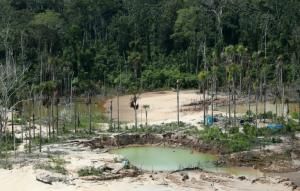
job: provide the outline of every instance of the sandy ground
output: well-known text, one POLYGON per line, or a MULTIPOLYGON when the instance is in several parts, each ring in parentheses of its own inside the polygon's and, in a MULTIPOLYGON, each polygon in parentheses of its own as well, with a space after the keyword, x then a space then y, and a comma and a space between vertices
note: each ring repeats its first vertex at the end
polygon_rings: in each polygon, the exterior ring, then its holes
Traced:
MULTIPOLYGON (((46 152, 64 153, 65 154, 60 156, 68 162, 65 167, 68 171, 68 177, 72 180, 70 184, 59 183, 55 183, 52 185, 45 184, 37 181, 36 176, 40 171, 33 168, 34 161, 23 167, 18 167, 11 170, 6 170, 0 169, 0 180, 1 190, 6 191, 89 191, 93 190, 110 191, 181 191, 194 191, 198 190, 207 191, 239 191, 243 190, 248 191, 292 191, 288 181, 279 183, 282 179, 276 178, 263 178, 259 181, 253 182, 253 179, 240 180, 236 177, 232 177, 227 175, 209 173, 197 171, 190 171, 170 174, 166 172, 160 173, 146 173, 134 178, 126 178, 108 181, 86 181, 79 178, 76 172, 82 168, 92 166, 114 166, 119 164, 114 162, 114 160, 117 155, 106 153, 102 153, 101 150, 94 150, 71 143, 66 144, 45 146, 42 151, 46 152), (184 181, 182 179, 183 175, 188 175, 188 179, 184 181)), ((42 161, 46 159, 37 159, 36 163, 42 161)))
POLYGON ((35 173, 32 167, 28 165, 28 167, 21 168, 10 170, 11 171, 7 170, 0 169, 0 180, 1 190, 6 191, 57 191, 64 191, 73 190, 61 183, 58 183, 53 185, 49 185, 38 182, 35 177, 35 173))
MULTIPOLYGON (((141 94, 138 101, 139 105, 138 116, 138 124, 145 124, 145 112, 142 106, 145 105, 149 105, 150 107, 148 114, 148 124, 155 124, 168 123, 177 121, 177 93, 173 91, 162 91, 158 92, 150 92, 141 94)), ((134 110, 131 108, 129 106, 132 95, 127 95, 125 96, 120 96, 119 100, 120 106, 120 121, 130 123, 134 122, 134 110)), ((198 93, 197 94, 197 90, 190 90, 186 91, 181 91, 179 95, 180 97, 179 101, 180 109, 181 110, 183 105, 188 104, 192 102, 198 101, 203 99, 203 95, 198 93)), ((203 112, 186 111, 180 111, 180 121, 194 125, 198 125, 198 124, 203 118, 203 112)), ((112 99, 113 113, 113 119, 116 120, 118 115, 117 108, 117 99, 116 97, 112 99)), ((110 104, 111 100, 108 100, 105 105, 105 107, 108 113, 108 117, 110 117, 109 110, 110 112, 110 104)), ((215 111, 214 113, 217 114, 223 113, 215 111)))
POLYGON ((89 191, 93 190, 110 191, 188 191, 196 191, 200 190, 205 191, 257 191, 257 190, 264 191, 292 191, 292 189, 280 184, 272 183, 272 180, 268 183, 252 183, 249 180, 241 181, 237 179, 232 179, 224 177, 211 175, 206 173, 188 172, 190 179, 184 182, 180 178, 182 177, 177 174, 173 175, 165 174, 151 175, 154 177, 150 179, 150 174, 145 174, 135 178, 126 178, 119 180, 100 182, 89 182, 80 180, 74 181, 74 185, 67 185, 60 183, 56 183, 52 185, 44 184, 36 181, 34 172, 31 168, 27 167, 18 170, 1 172, 0 178, 1 190, 10 191, 89 191))
MULTIPOLYGON (((253 182, 253 178, 248 178, 245 180, 240 180, 236 177, 225 176, 220 174, 209 173, 196 171, 183 172, 188 175, 189 179, 182 182, 182 173, 178 173, 170 174, 165 172, 156 174, 146 173, 134 178, 126 178, 108 181, 85 181, 78 177, 77 172, 81 168, 93 166, 114 165, 114 158, 117 156, 107 153, 103 153, 99 150, 91 150, 72 143, 62 144, 43 146, 43 152, 60 152, 64 154, 60 156, 68 162, 65 167, 68 171, 68 177, 73 181, 69 184, 57 183, 50 185, 36 181, 36 177, 39 171, 33 168, 34 164, 38 162, 43 162, 44 159, 38 159, 23 166, 17 166, 12 170, 6 170, 0 169, 0 190, 7 191, 90 191, 94 190, 109 191, 194 191, 198 190, 207 191, 239 191, 243 190, 248 191, 293 191, 292 187, 289 186, 290 182, 286 181, 279 183, 283 179, 277 178, 264 178, 259 181, 253 182)), ((150 105, 150 109, 148 113, 148 121, 153 124, 173 122, 177 120, 176 101, 176 92, 167 91, 163 92, 147 93, 140 95, 139 105, 141 106, 145 104, 150 105)), ((120 99, 120 119, 131 124, 134 120, 134 111, 129 107, 129 103, 131 96, 122 96, 120 99)), ((203 112, 180 112, 180 120, 187 123, 196 124, 203 118, 203 112)), ((182 91, 180 94, 180 106, 198 100, 202 99, 202 96, 193 91, 182 91)), ((145 123, 145 112, 140 109, 138 117, 139 123, 145 123)), ((117 115, 117 103, 116 98, 113 98, 113 116, 116 121, 117 115)), ((18 150, 20 152, 25 151, 22 144, 18 150)), ((110 100, 104 105, 109 109, 110 100)), ((46 127, 43 127, 43 134, 46 134, 46 127)), ((19 127, 16 127, 16 131, 20 131, 19 127)))

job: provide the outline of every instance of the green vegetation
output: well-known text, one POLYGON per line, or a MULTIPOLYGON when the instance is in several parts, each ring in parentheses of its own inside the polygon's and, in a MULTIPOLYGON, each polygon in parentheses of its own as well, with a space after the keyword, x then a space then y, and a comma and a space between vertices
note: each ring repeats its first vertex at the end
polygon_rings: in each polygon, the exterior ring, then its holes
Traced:
MULTIPOLYGON (((266 0, 260 1, 229 1, 223 0, 209 2, 205 0, 165 1, 133 0, 135 1, 99 0, 94 1, 86 0, 58 1, 46 0, 41 1, 25 0, 1 0, 0 12, 3 16, 0 22, 2 32, 0 50, 0 59, 3 63, 10 60, 5 56, 8 51, 12 51, 17 64, 21 68, 28 66, 29 71, 26 77, 35 90, 44 90, 43 95, 53 96, 52 91, 60 91, 58 95, 69 95, 71 90, 67 90, 72 82, 74 89, 73 95, 90 92, 94 93, 105 92, 107 87, 113 88, 121 82, 122 87, 128 88, 135 86, 146 90, 175 87, 177 79, 181 79, 181 88, 198 88, 198 71, 204 71, 215 75, 218 86, 224 86, 227 82, 237 89, 246 91, 249 81, 255 82, 261 75, 266 77, 264 83, 269 86, 278 80, 277 75, 280 70, 282 61, 284 76, 281 83, 295 82, 299 77, 299 17, 300 2, 291 0, 285 1, 266 0)), ((209 80, 211 75, 206 75, 209 80)))
POLYGON ((297 119, 298 121, 300 114, 299 112, 293 112, 291 115, 291 116, 293 119, 297 119))
POLYGON ((222 152, 227 153, 243 151, 249 150, 256 147, 261 147, 269 144, 276 143, 281 143, 279 136, 286 135, 293 135, 293 133, 296 129, 297 125, 292 123, 287 123, 283 129, 277 130, 273 130, 266 128, 258 128, 258 129, 254 126, 247 125, 243 126, 243 132, 239 132, 239 128, 235 127, 230 128, 227 132, 223 132, 220 128, 216 127, 209 127, 203 130, 198 132, 200 138, 209 144, 222 148, 222 152))
POLYGON ((272 111, 269 111, 265 113, 258 114, 258 118, 261 119, 273 119, 273 117, 276 117, 275 113, 274 115, 272 111))
MULTIPOLYGON (((54 137, 48 138, 42 137, 41 140, 43 145, 47 145, 55 143, 60 143, 64 141, 64 138, 62 137, 54 137)), ((31 139, 31 145, 32 147, 37 146, 39 145, 40 141, 40 137, 38 136, 36 137, 31 139)), ((25 148, 27 148, 30 146, 27 144, 26 143, 25 148)))
POLYGON ((177 122, 174 122, 170 123, 155 125, 148 125, 147 127, 141 124, 137 130, 133 128, 125 127, 125 129, 120 131, 131 133, 164 133, 177 131, 181 131, 187 129, 192 129, 195 127, 188 124, 186 124, 182 122, 181 121, 178 128, 177 122))
POLYGON ((50 157, 48 162, 46 163, 39 163, 35 165, 35 168, 38 169, 42 169, 53 172, 58 173, 65 175, 67 174, 67 171, 64 166, 65 166, 66 162, 64 159, 57 157, 50 157))
POLYGON ((103 173, 102 169, 93 167, 88 167, 81 169, 77 172, 80 177, 87 176, 99 176, 103 175, 103 173))
POLYGON ((14 141, 14 137, 13 138, 12 134, 5 134, 7 135, 3 135, 2 138, 2 140, 4 141, 0 142, 0 157, 1 159, 1 154, 6 151, 12 151, 14 148, 14 143, 15 141, 16 147, 21 143, 21 140, 17 138, 16 137, 14 141))
POLYGON ((13 138, 15 137, 11 134, 6 134, 1 137, 2 139, 2 141, 0 141, 0 168, 8 169, 12 169, 13 164, 12 163, 9 159, 11 156, 11 151, 15 150, 14 149, 14 145, 15 145, 17 149, 17 147, 21 142, 21 140, 17 138, 13 138))
MULTIPOLYGON (((76 134, 88 134, 89 132, 89 128, 88 130, 89 124, 89 114, 87 113, 80 113, 82 114, 78 115, 77 124, 77 130, 76 134)), ((66 120, 63 122, 64 123, 60 125, 62 129, 64 134, 69 134, 74 131, 74 120, 66 120)), ((98 123, 102 123, 107 121, 103 113, 95 112, 92 115, 92 125, 95 129, 97 124, 98 123)))

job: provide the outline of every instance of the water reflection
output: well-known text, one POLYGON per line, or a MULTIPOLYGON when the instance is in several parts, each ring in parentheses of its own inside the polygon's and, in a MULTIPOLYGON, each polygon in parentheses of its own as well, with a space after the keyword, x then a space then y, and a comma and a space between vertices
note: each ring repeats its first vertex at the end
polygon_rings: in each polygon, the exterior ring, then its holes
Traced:
POLYGON ((258 170, 252 168, 242 167, 217 167, 214 162, 219 158, 215 155, 197 152, 192 152, 194 151, 188 149, 174 148, 144 146, 142 147, 129 147, 113 150, 110 152, 121 155, 127 159, 134 165, 142 169, 152 171, 170 171, 177 170, 182 168, 191 167, 199 167, 207 171, 227 174, 239 176, 256 177, 260 177, 264 175, 258 170))

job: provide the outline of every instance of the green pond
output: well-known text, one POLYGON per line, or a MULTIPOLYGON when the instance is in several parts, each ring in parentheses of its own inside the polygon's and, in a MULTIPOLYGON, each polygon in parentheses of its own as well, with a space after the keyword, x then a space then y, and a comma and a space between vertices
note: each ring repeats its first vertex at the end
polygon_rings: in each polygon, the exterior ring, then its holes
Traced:
POLYGON ((197 152, 189 149, 173 148, 163 147, 145 146, 147 147, 129 147, 118 149, 112 150, 111 153, 117 154, 122 156, 129 160, 131 164, 141 169, 151 171, 171 171, 189 167, 199 167, 207 171, 214 172, 231 174, 232 175, 243 175, 247 176, 256 177, 263 176, 263 174, 257 170, 251 168, 235 167, 216 167, 214 162, 219 158, 215 155, 197 152))

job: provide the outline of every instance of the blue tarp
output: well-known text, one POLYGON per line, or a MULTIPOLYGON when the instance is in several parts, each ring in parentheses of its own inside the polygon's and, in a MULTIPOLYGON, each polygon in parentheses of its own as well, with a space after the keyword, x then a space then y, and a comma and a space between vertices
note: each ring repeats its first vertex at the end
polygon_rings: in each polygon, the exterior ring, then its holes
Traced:
POLYGON ((207 116, 206 119, 205 124, 208 125, 213 125, 214 122, 217 122, 217 119, 216 118, 211 116, 207 116))
POLYGON ((285 127, 281 124, 269 124, 268 123, 267 128, 275 130, 284 128, 285 127))

